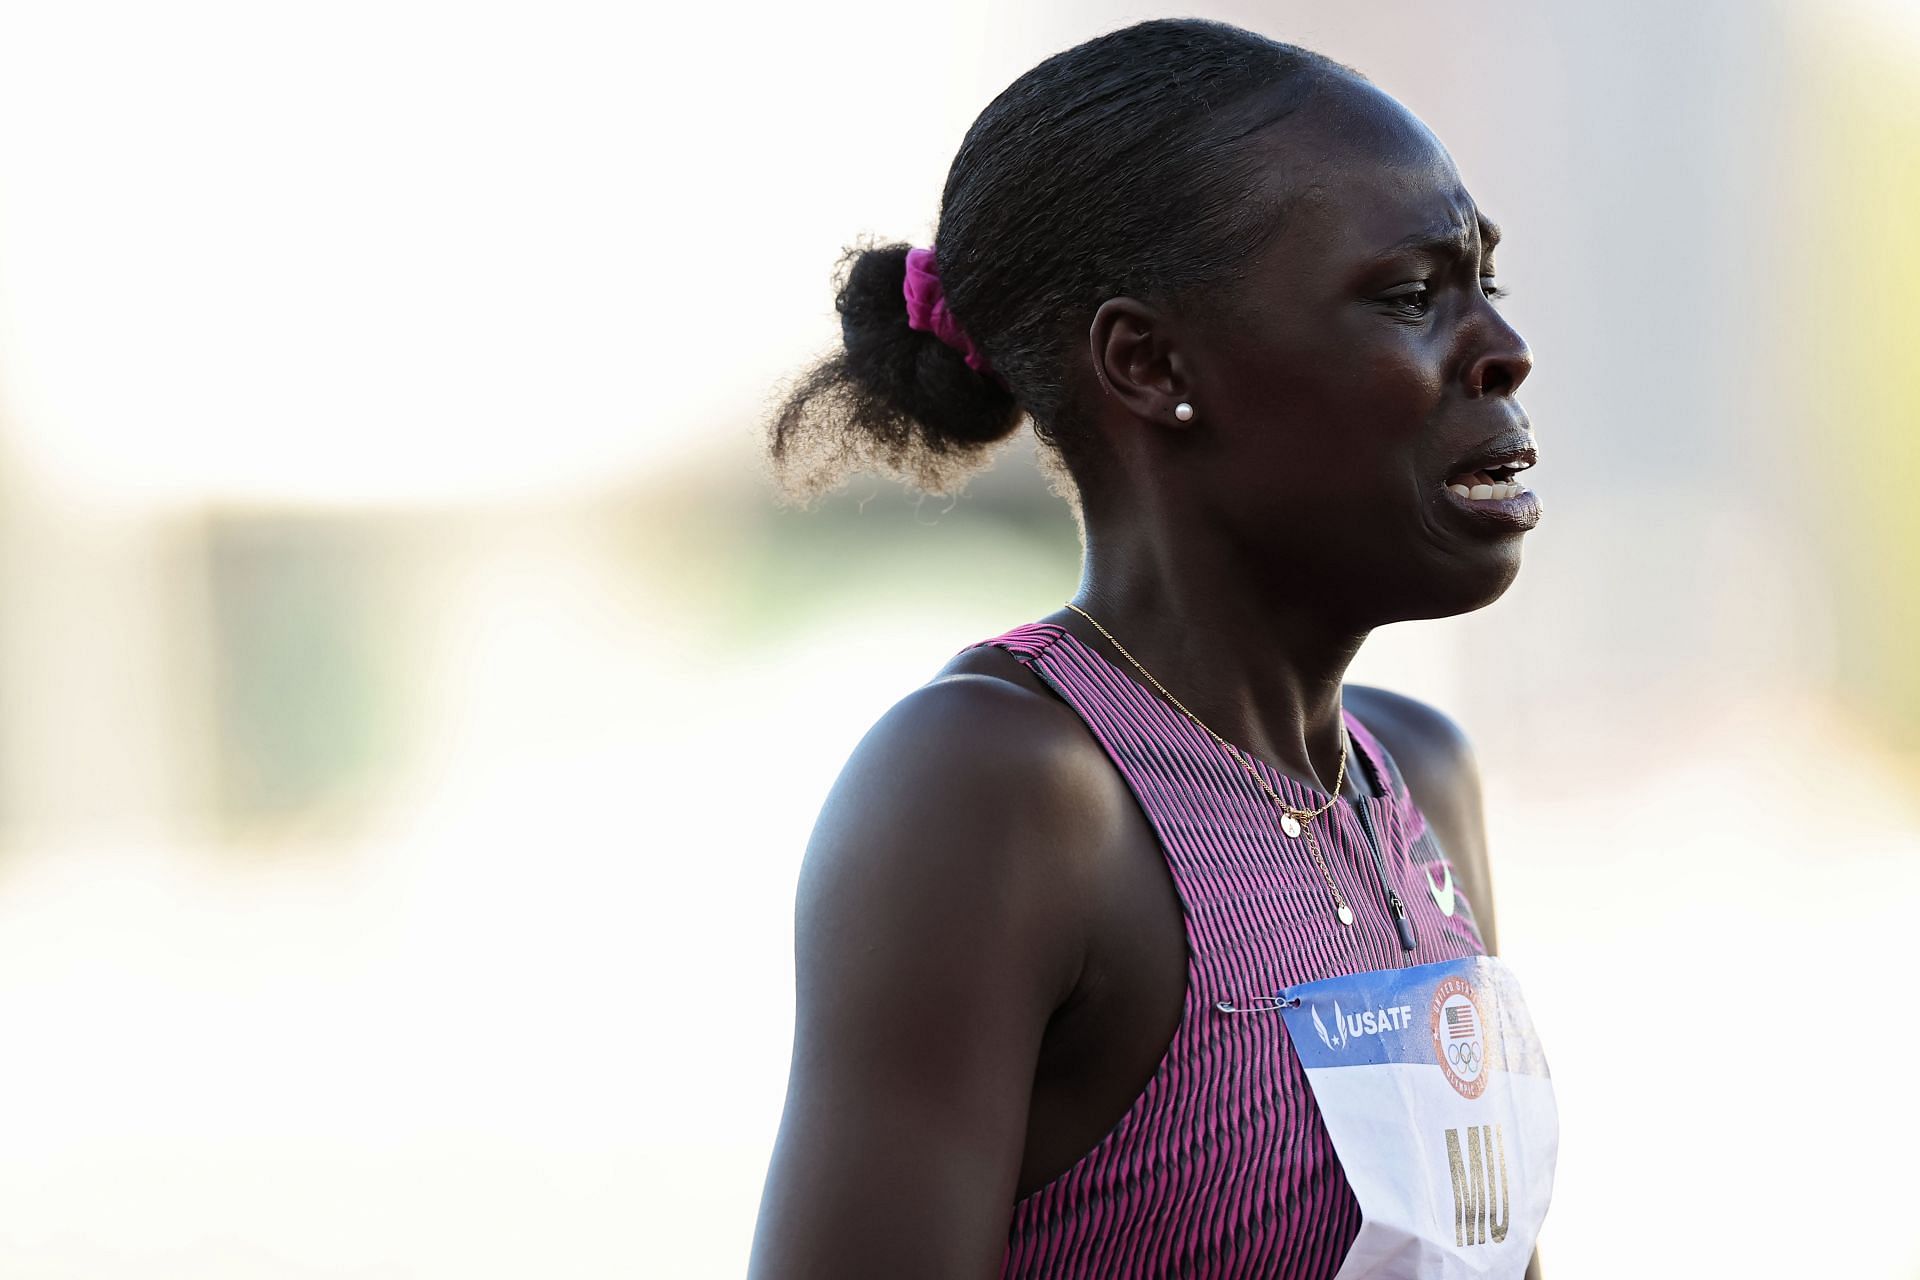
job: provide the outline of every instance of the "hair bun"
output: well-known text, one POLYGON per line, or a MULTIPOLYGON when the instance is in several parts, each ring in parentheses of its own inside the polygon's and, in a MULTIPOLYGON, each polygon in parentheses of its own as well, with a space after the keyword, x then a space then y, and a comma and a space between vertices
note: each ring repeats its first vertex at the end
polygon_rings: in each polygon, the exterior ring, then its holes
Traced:
POLYGON ((849 465, 876 467, 928 493, 957 492, 989 447, 1012 436, 1024 419, 1013 394, 996 373, 971 367, 967 356, 933 332, 910 326, 906 288, 908 243, 860 243, 844 251, 836 271, 836 308, 841 320, 842 348, 807 373, 786 397, 770 428, 770 447, 784 489, 804 499, 832 487, 849 465))

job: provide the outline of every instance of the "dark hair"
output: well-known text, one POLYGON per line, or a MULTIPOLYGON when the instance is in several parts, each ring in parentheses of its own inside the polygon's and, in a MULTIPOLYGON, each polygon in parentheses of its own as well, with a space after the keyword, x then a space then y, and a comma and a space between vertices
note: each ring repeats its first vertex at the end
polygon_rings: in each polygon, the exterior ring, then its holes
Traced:
POLYGON ((1317 84, 1333 76, 1364 79, 1357 71, 1311 51, 1213 20, 1169 19, 1143 22, 1098 37, 1046 59, 1001 91, 969 128, 947 175, 934 247, 949 310, 1007 385, 968 367, 959 351, 907 324, 903 289, 908 245, 862 243, 844 252, 835 278, 843 344, 786 390, 768 428, 769 455, 782 491, 801 501, 832 488, 857 466, 875 466, 928 493, 956 492, 1028 415, 1052 458, 1057 490, 1074 503, 1098 465, 1066 380, 1067 361, 1102 301, 1121 295, 1176 305, 1195 291, 1228 280, 1275 229, 1292 197, 1263 203, 1248 198, 1258 183, 1247 139, 1297 109, 1317 84))

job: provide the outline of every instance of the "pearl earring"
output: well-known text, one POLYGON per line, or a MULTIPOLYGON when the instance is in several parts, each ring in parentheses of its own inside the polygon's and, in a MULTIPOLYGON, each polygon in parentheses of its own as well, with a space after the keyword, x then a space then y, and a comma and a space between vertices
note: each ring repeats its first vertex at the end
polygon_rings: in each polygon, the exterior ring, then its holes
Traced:
POLYGON ((1194 414, 1192 404, 1185 402, 1179 402, 1174 411, 1176 419, 1184 422, 1192 419, 1194 414))

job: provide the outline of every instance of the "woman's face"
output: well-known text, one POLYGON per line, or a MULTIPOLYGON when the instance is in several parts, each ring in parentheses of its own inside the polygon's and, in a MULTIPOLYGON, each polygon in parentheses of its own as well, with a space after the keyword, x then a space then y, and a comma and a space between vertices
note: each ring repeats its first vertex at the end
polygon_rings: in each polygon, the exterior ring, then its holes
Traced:
POLYGON ((1518 573, 1522 538, 1540 514, 1532 496, 1489 502, 1458 498, 1448 487, 1465 473, 1502 460, 1533 460, 1532 432, 1515 393, 1532 366, 1528 347, 1491 301, 1493 236, 1439 141, 1398 102, 1368 85, 1338 82, 1262 137, 1275 193, 1304 192, 1243 278, 1203 314, 1183 320, 1189 398, 1210 426, 1182 459, 1188 479, 1206 486, 1205 509, 1229 523, 1224 535, 1274 566, 1267 589, 1315 590, 1327 606, 1364 625, 1461 613, 1497 599, 1518 573))

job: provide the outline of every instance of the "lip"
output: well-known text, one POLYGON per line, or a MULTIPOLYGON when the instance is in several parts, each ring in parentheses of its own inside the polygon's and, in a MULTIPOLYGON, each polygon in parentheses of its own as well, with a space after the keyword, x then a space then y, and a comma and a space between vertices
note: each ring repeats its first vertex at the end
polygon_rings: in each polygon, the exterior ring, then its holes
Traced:
POLYGON ((1543 516, 1540 500, 1530 487, 1511 498, 1479 500, 1460 497, 1447 486, 1457 477, 1518 464, 1524 472, 1537 464, 1538 456, 1531 424, 1521 417, 1456 461, 1440 483, 1441 502, 1457 510, 1464 526, 1483 534, 1514 534, 1532 529, 1543 516))
POLYGON ((1510 498, 1477 500, 1462 498, 1442 485, 1441 500, 1457 511, 1476 528, 1488 532, 1525 532, 1537 525, 1544 511, 1537 495, 1530 488, 1510 498))
POLYGON ((1457 460, 1447 474, 1449 478, 1514 462, 1523 462, 1529 467, 1538 463, 1537 451, 1531 430, 1525 426, 1518 426, 1487 442, 1469 454, 1457 460))

